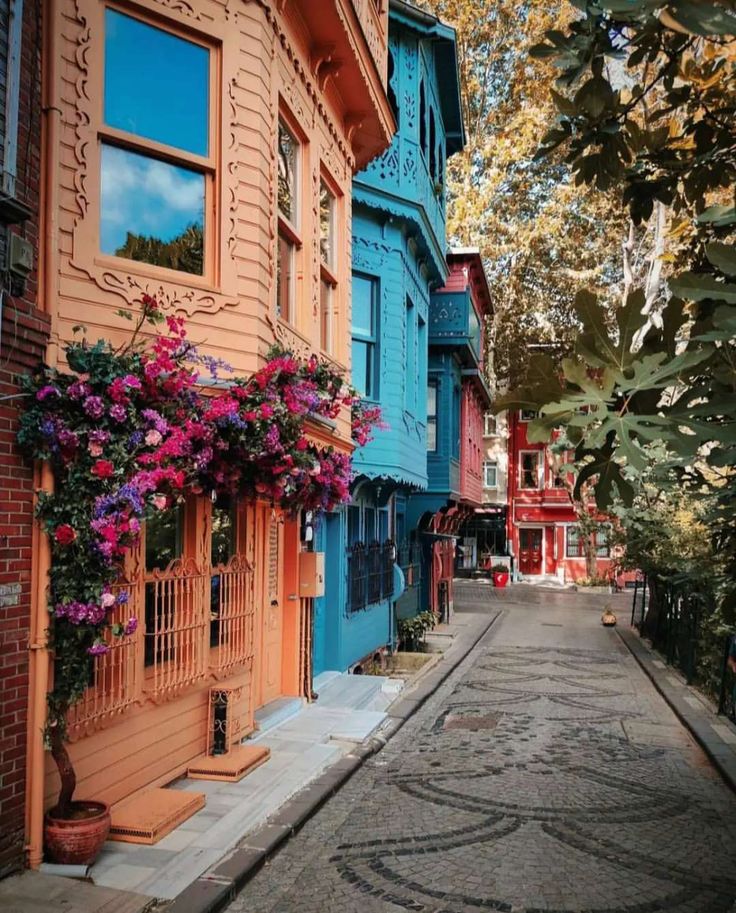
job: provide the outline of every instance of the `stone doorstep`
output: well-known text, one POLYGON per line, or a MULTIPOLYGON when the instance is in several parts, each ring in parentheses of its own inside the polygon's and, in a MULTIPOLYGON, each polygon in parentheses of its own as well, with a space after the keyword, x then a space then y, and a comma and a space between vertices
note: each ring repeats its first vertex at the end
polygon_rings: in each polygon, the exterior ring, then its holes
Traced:
MULTIPOLYGON (((383 732, 371 738, 333 765, 294 796, 262 826, 243 838, 241 846, 201 876, 177 896, 166 909, 166 913, 220 913, 260 868, 266 860, 278 850, 282 843, 299 830, 315 813, 362 765, 367 758, 378 752, 401 727, 407 718, 420 707, 449 676, 488 632, 500 615, 499 610, 464 647, 445 666, 432 668, 420 695, 411 701, 411 712, 394 717, 389 707, 389 722, 383 732)), ((403 703, 407 699, 401 698, 398 703, 403 703)))

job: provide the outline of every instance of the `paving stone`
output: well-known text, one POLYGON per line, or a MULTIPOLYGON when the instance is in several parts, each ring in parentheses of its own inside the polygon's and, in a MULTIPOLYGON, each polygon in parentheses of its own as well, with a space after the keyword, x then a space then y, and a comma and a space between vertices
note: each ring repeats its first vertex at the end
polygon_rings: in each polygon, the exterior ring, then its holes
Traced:
MULTIPOLYGON (((492 588, 467 584, 456 589, 456 610, 505 612, 482 641, 382 750, 372 756, 247 885, 228 907, 230 913, 476 913, 730 913, 736 901, 736 800, 613 632, 598 623, 603 602, 569 592, 513 593, 513 602, 497 598, 492 588)), ((623 602, 613 607, 624 618, 623 602)))

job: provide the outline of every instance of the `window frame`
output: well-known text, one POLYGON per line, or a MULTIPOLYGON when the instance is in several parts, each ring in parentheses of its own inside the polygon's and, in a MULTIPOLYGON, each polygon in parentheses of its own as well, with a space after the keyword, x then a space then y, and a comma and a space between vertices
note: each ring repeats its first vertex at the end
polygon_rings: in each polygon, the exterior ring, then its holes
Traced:
POLYGON ((221 183, 219 110, 220 76, 222 65, 222 49, 214 39, 200 32, 192 33, 173 20, 157 18, 140 7, 133 10, 123 5, 108 0, 101 7, 102 34, 100 64, 101 89, 98 101, 98 117, 95 132, 97 141, 99 202, 96 211, 96 235, 97 243, 95 260, 111 269, 149 270, 164 280, 197 285, 214 286, 220 283, 219 259, 218 204, 221 183), (208 140, 208 154, 204 156, 108 125, 105 121, 105 66, 107 34, 105 20, 108 9, 155 29, 206 49, 209 55, 208 87, 209 93, 207 136, 208 140), (203 253, 203 270, 201 274, 182 271, 105 252, 100 247, 102 223, 102 158, 104 145, 137 154, 145 158, 193 171, 204 176, 203 253))
MULTIPOLYGON (((379 311, 381 292, 381 281, 378 276, 358 270, 353 270, 350 277, 354 280, 356 276, 369 282, 371 286, 371 334, 356 333, 354 325, 351 321, 351 353, 353 344, 356 340, 368 346, 371 353, 371 359, 370 374, 372 387, 370 392, 366 391, 363 395, 363 398, 372 402, 377 402, 380 394, 379 387, 379 379, 378 360, 380 356, 379 349, 379 311)), ((354 366, 351 354, 351 378, 354 386, 356 386, 353 374, 354 366)))
POLYGON ((404 409, 409 415, 414 416, 416 412, 417 398, 417 340, 418 332, 417 309, 411 297, 407 294, 405 298, 405 362, 404 409))
POLYGON ((440 382, 438 378, 434 377, 429 377, 427 381, 427 392, 426 396, 427 410, 427 435, 426 439, 427 453, 438 453, 439 435, 439 400, 440 382), (429 394, 430 389, 434 391, 434 411, 430 413, 430 404, 432 400, 429 394), (430 428, 434 428, 434 446, 430 446, 429 433, 430 428))
POLYGON ((338 356, 336 343, 339 337, 336 326, 340 311, 339 302, 340 234, 342 195, 335 182, 322 166, 320 173, 317 207, 319 216, 318 221, 318 244, 320 267, 320 348, 323 353, 332 357, 338 356), (331 199, 330 214, 330 259, 326 262, 322 255, 322 237, 321 204, 323 190, 327 193, 331 199), (323 290, 327 290, 327 302, 325 307, 322 297, 323 290))
POLYGON ((536 450, 520 450, 519 454, 518 473, 519 471, 518 481, 519 489, 525 491, 540 491, 543 485, 543 479, 540 472, 541 460, 542 451, 536 450), (532 486, 523 485, 524 475, 524 456, 534 456, 536 463, 536 484, 532 486))
POLYGON ((459 460, 461 456, 461 447, 462 405, 462 389, 460 385, 455 383, 452 390, 452 401, 453 431, 452 438, 451 449, 452 459, 459 460))
POLYGON ((519 413, 519 421, 526 423, 535 420, 538 416, 538 412, 534 410, 526 410, 522 409, 519 413))
POLYGON ((274 198, 276 217, 277 250, 276 279, 274 286, 275 311, 277 318, 295 328, 298 323, 298 309, 296 281, 303 246, 302 223, 304 177, 306 172, 305 159, 306 137, 299 129, 295 119, 280 99, 278 112, 275 137, 277 170, 274 192, 274 198), (280 142, 280 132, 282 126, 292 139, 296 146, 293 199, 295 212, 295 218, 288 217, 281 211, 278 198, 278 165, 280 142), (280 281, 281 244, 283 240, 289 250, 289 272, 286 307, 286 315, 281 311, 279 289, 280 281))
POLYGON ((498 460, 484 460, 482 464, 483 480, 483 487, 489 489, 494 490, 498 489, 498 460), (493 484, 488 482, 488 471, 492 467, 494 475, 494 480, 493 484))
POLYGON ((484 437, 493 437, 498 435, 497 422, 496 416, 491 412, 484 412, 484 437), (492 430, 489 432, 489 421, 492 422, 492 430))
POLYGON ((611 544, 608 537, 609 537, 612 530, 610 524, 603 524, 595 531, 594 535, 596 554, 596 558, 611 558, 611 544), (605 541, 603 543, 599 543, 599 536, 605 537, 605 541))
POLYGON ((570 524, 565 527, 565 558, 577 559, 584 557, 583 541, 578 527, 574 524, 570 524), (571 543, 571 532, 575 537, 575 541, 571 543), (575 555, 571 553, 571 549, 575 551, 575 555))

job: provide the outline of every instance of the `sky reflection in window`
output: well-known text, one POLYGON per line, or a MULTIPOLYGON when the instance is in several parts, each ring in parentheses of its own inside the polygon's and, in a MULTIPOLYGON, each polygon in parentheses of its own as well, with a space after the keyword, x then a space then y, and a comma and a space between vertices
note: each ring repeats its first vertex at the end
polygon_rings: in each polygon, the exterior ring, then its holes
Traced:
POLYGON ((105 13, 105 77, 104 116, 106 125, 204 156, 208 155, 209 125, 209 52, 206 48, 108 8, 105 13))
POLYGON ((205 179, 203 174, 103 143, 101 161, 101 193, 100 244, 102 252, 196 274, 203 274, 203 226, 205 191, 205 179))

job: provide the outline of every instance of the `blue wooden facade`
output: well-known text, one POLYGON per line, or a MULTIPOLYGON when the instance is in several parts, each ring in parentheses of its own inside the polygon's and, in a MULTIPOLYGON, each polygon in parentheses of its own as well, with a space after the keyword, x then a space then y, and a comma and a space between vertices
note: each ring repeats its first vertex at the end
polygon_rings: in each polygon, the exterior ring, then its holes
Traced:
POLYGON ((355 480, 351 505, 323 520, 316 545, 326 550, 326 596, 315 603, 313 654, 314 675, 329 669, 345 670, 391 643, 394 630, 394 608, 402 575, 393 573, 394 562, 404 567, 406 588, 398 601, 403 614, 414 614, 419 608, 419 562, 406 513, 410 495, 427 487, 427 377, 431 289, 441 286, 447 277, 445 227, 445 169, 447 157, 462 148, 464 142, 454 30, 401 0, 391 0, 389 24, 389 94, 398 128, 391 147, 353 180, 352 379, 365 398, 380 405, 387 428, 354 455, 355 480))
POLYGON ((412 495, 408 502, 407 521, 415 528, 422 547, 422 603, 442 615, 452 603, 452 583, 455 561, 455 539, 462 524, 468 520, 482 501, 481 463, 483 414, 490 404, 490 395, 483 375, 484 351, 483 321, 492 311, 490 295, 479 252, 475 248, 449 253, 450 276, 442 288, 433 290, 429 308, 427 399, 428 403, 427 486, 423 492, 412 495))

